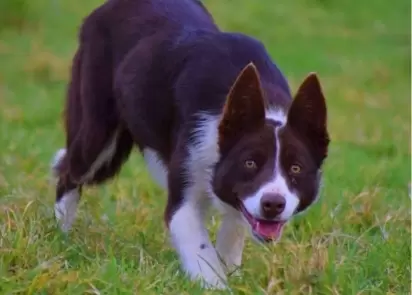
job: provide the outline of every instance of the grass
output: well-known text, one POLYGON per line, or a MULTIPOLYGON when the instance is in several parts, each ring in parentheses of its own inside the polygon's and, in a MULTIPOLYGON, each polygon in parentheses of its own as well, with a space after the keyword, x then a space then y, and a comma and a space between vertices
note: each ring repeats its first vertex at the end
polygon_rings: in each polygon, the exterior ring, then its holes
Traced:
MULTIPOLYGON (((308 72, 317 70, 323 83, 328 102, 332 146, 325 170, 325 181, 320 203, 288 225, 281 243, 262 248, 249 240, 246 246, 241 276, 230 278, 230 284, 235 294, 410 294, 411 260, 411 229, 409 184, 411 159, 410 130, 410 2, 406 0, 392 1, 376 0, 367 5, 365 1, 345 0, 292 0, 286 1, 204 0, 220 25, 227 30, 249 33, 261 39, 266 45, 274 59, 287 75, 294 90, 308 72)), ((140 156, 135 152, 119 177, 104 187, 86 189, 74 231, 67 238, 56 231, 53 215, 54 192, 49 177, 49 162, 55 151, 64 144, 61 115, 71 58, 76 47, 76 35, 81 19, 102 1, 81 1, 37 0, 33 1, 20 1, 10 20, 1 24, 0 39, 0 294, 205 294, 197 284, 187 281, 180 272, 176 254, 170 246, 161 220, 165 203, 165 192, 153 184, 140 156)), ((214 234, 218 223, 216 218, 209 226, 214 234)))

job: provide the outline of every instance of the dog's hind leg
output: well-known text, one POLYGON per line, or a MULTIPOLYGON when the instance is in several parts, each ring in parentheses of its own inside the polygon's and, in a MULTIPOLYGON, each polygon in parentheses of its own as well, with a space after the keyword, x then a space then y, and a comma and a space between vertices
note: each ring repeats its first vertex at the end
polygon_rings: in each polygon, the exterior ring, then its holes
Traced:
POLYGON ((55 215, 60 224, 62 231, 66 232, 70 229, 75 218, 78 203, 80 198, 81 190, 81 186, 70 179, 69 166, 69 157, 66 149, 72 146, 78 137, 80 131, 82 122, 82 114, 80 90, 82 53, 81 46, 73 58, 72 69, 72 75, 68 90, 65 108, 66 145, 67 148, 60 149, 55 155, 52 161, 52 173, 57 179, 56 190, 55 215))
POLYGON ((56 155, 53 167, 54 172, 57 176, 55 213, 63 231, 69 230, 74 220, 77 207, 80 197, 82 185, 99 184, 112 177, 117 173, 130 154, 133 144, 130 134, 121 124, 119 120, 114 97, 112 83, 113 78, 112 55, 109 36, 105 27, 100 27, 100 13, 98 9, 85 20, 82 27, 80 37, 80 46, 74 58, 73 63, 71 80, 68 91, 65 109, 66 148, 60 151, 56 155))
POLYGON ((67 178, 62 175, 60 171, 66 165, 64 164, 66 157, 67 152, 66 149, 60 149, 55 155, 52 164, 52 170, 53 174, 57 177, 56 193, 55 212, 55 216, 58 221, 63 232, 67 232, 71 227, 76 215, 77 205, 80 199, 81 187, 79 187, 74 183, 70 183, 67 178))
POLYGON ((133 144, 132 138, 126 129, 117 129, 114 133, 111 139, 102 149, 92 164, 88 166, 86 161, 80 161, 70 156, 70 150, 61 149, 56 153, 52 168, 54 173, 59 178, 56 187, 56 192, 55 215, 60 224, 62 231, 67 232, 71 228, 74 221, 81 193, 82 186, 87 185, 98 185, 115 176, 120 170, 122 165, 127 159, 131 151, 133 144), (81 177, 75 177, 71 172, 81 170, 85 171, 81 177), (72 167, 77 166, 74 171, 72 167))

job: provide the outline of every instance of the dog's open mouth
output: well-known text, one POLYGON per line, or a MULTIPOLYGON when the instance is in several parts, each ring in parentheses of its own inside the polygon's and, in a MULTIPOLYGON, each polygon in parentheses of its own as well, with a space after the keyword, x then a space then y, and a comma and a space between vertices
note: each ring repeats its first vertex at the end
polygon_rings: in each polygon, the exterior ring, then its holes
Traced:
POLYGON ((254 217, 247 211, 245 207, 241 203, 240 207, 241 211, 249 223, 256 238, 260 239, 259 240, 267 242, 277 240, 281 236, 284 224, 287 222, 283 221, 277 221, 258 219, 254 217))

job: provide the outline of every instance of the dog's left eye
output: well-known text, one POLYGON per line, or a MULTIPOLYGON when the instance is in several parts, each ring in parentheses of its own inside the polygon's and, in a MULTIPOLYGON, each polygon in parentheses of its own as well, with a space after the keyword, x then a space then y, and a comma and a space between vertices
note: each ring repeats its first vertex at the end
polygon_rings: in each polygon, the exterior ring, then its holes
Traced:
POLYGON ((257 165, 255 161, 253 160, 246 160, 244 163, 244 167, 249 170, 253 170, 257 169, 257 165))

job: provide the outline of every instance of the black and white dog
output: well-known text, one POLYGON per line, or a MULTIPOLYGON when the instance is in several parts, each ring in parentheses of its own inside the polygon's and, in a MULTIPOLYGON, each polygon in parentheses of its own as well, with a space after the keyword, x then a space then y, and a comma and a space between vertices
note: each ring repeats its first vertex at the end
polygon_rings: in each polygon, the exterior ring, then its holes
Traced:
POLYGON ((55 213, 63 231, 69 230, 73 222, 83 185, 100 184, 116 175, 136 144, 142 153, 153 176, 169 193, 165 216, 166 224, 185 271, 193 279, 201 279, 204 285, 221 288, 226 286, 225 272, 241 264, 246 227, 259 242, 276 241, 281 235, 284 225, 296 214, 306 209, 317 199, 321 178, 321 169, 328 152, 327 110, 324 96, 316 74, 309 74, 299 88, 293 100, 287 81, 271 59, 262 43, 246 35, 220 31, 205 7, 198 0, 109 0, 86 17, 80 31, 79 46, 74 58, 65 109, 66 147, 57 153, 53 167, 57 177, 55 213), (223 217, 215 248, 211 243, 204 222, 204 216, 210 202, 221 210, 223 217))

